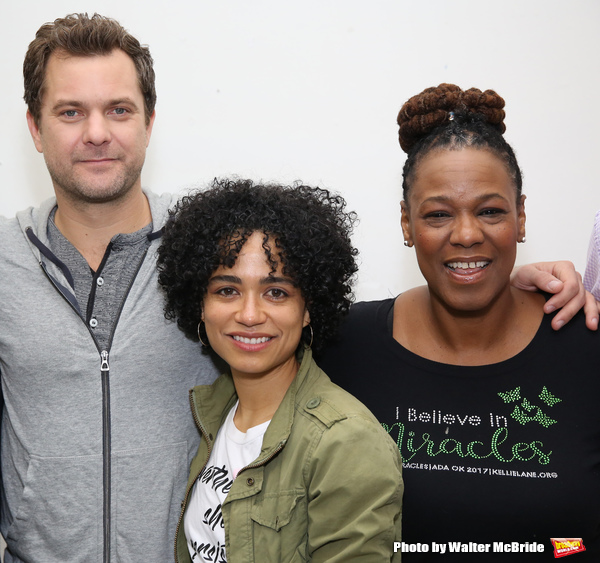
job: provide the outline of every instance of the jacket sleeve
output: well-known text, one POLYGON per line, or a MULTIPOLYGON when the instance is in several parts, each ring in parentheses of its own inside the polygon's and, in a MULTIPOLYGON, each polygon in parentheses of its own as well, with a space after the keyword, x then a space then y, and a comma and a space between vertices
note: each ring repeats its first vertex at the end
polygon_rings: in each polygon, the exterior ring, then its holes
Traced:
POLYGON ((600 300, 600 215, 600 211, 597 211, 595 218, 594 227, 592 233, 588 250, 587 261, 584 277, 584 285, 586 289, 592 293, 597 300, 600 300))
POLYGON ((403 487, 399 452, 395 443, 375 421, 359 416, 355 416, 337 422, 325 431, 312 456, 308 479, 308 551, 313 563, 321 562, 336 563, 386 561, 400 561, 400 552, 394 554, 394 542, 400 542, 401 506, 403 487))

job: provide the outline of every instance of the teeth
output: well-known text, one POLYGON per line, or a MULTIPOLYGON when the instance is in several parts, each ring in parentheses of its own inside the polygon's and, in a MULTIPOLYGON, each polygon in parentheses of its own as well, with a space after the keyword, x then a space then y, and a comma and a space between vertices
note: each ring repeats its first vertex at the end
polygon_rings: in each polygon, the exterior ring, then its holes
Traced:
POLYGON ((469 269, 482 268, 486 267, 489 263, 489 261, 479 261, 475 262, 455 262, 449 263, 446 265, 452 269, 469 269))
POLYGON ((270 337, 251 338, 247 338, 239 336, 233 336, 233 339, 240 342, 247 344, 257 344, 264 343, 270 340, 270 337))

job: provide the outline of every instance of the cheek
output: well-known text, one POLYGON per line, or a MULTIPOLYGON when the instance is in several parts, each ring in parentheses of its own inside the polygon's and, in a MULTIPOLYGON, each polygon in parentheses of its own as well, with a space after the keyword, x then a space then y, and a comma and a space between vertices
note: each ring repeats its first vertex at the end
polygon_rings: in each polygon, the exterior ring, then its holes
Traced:
POLYGON ((227 347, 225 347, 225 343, 223 333, 226 322, 225 315, 217 308, 206 307, 203 315, 204 325, 204 329, 208 338, 210 345, 217 355, 227 361, 227 347))
POLYGON ((146 129, 139 131, 133 131, 125 136, 122 142, 132 146, 137 146, 145 149, 149 143, 150 137, 146 129))
POLYGON ((72 133, 69 135, 63 133, 52 131, 42 137, 42 144, 45 152, 54 155, 67 155, 73 153, 77 146, 77 138, 72 133))
POLYGON ((293 311, 288 311, 288 314, 282 317, 280 325, 285 332, 288 338, 299 341, 301 337, 302 330, 305 323, 305 318, 304 309, 296 309, 293 311))
POLYGON ((418 230, 413 237, 413 241, 417 254, 432 254, 441 249, 445 243, 445 234, 439 230, 433 230, 429 229, 427 230, 418 230))
POLYGON ((221 308, 212 304, 209 302, 205 303, 202 314, 202 319, 204 322, 207 333, 214 332, 218 330, 220 326, 223 322, 224 312, 221 308))
POLYGON ((516 248, 519 232, 519 226, 515 224, 516 225, 504 225, 498 228, 494 236, 497 246, 504 248, 505 250, 509 250, 514 249, 516 252, 516 248))

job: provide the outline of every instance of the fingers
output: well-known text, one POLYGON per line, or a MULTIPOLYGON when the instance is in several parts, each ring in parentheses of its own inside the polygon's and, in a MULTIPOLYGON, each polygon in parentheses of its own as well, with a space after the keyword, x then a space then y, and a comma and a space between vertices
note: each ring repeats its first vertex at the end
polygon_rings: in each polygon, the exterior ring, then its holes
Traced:
POLYGON ((513 274, 511 282, 513 286, 530 291, 540 290, 555 294, 544 304, 544 313, 550 313, 559 310, 552 321, 552 326, 556 331, 572 319, 583 307, 586 317, 586 326, 592 330, 597 330, 600 317, 600 304, 584 288, 581 275, 577 272, 573 264, 568 261, 558 261, 556 262, 542 262, 519 267, 513 274))
POLYGON ((547 314, 560 309, 552 321, 552 326, 555 330, 559 329, 572 319, 586 303, 586 292, 583 286, 581 275, 575 271, 573 265, 569 263, 570 267, 563 270, 562 274, 557 273, 557 277, 563 276, 563 288, 545 303, 544 310, 547 314), (568 275, 564 274, 568 269, 568 275))
POLYGON ((584 310, 586 319, 586 326, 591 330, 597 330, 598 328, 600 316, 600 302, 597 301, 591 293, 586 291, 586 301, 584 306, 584 310))
MULTIPOLYGON (((511 279, 511 284, 516 288, 528 291, 536 291, 540 290, 551 293, 558 293, 563 289, 564 283, 559 279, 571 280, 575 281, 577 274, 573 266, 571 270, 566 266, 559 270, 563 278, 557 279, 553 272, 555 263, 551 262, 545 262, 541 263, 529 264, 514 269, 511 279)), ((571 297, 574 296, 573 289, 574 285, 569 287, 568 292, 571 297)))

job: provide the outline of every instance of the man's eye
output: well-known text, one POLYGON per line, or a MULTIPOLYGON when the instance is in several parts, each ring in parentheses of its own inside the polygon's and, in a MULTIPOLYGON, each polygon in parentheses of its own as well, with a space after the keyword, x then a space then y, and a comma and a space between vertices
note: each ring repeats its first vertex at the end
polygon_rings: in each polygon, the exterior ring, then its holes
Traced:
POLYGON ((122 115, 128 112, 127 111, 125 108, 121 108, 119 107, 114 109, 114 113, 115 113, 118 115, 122 115))
POLYGON ((68 117, 74 117, 76 116, 78 112, 75 110, 66 110, 64 113, 65 116, 68 117))

